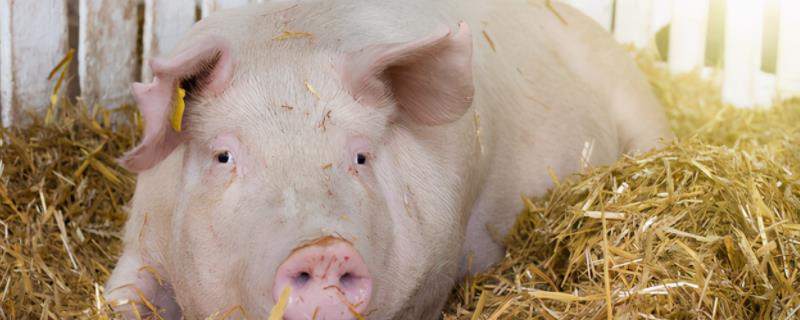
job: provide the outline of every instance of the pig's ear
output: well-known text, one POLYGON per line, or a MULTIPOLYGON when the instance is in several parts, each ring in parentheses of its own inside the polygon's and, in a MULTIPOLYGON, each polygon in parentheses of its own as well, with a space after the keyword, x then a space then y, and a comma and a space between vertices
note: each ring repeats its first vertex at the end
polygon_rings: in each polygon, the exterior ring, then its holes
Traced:
MULTIPOLYGON (((218 95, 227 87, 231 77, 233 65, 230 51, 226 41, 218 38, 201 39, 197 44, 182 51, 171 59, 152 59, 150 64, 155 76, 150 84, 134 83, 131 88, 145 125, 143 137, 141 143, 119 159, 121 165, 130 171, 139 172, 151 168, 170 154, 185 138, 185 133, 174 129, 171 123, 177 103, 178 85, 186 91, 185 101, 190 101, 200 97, 209 97, 218 95)), ((181 130, 185 129, 187 124, 183 124, 181 130)))
POLYGON ((347 54, 344 61, 341 75, 346 88, 362 104, 381 107, 394 100, 403 114, 413 121, 427 125, 436 125, 448 123, 459 119, 471 106, 474 90, 472 71, 472 37, 468 24, 461 22, 455 35, 445 25, 429 36, 410 42, 372 46, 347 54))

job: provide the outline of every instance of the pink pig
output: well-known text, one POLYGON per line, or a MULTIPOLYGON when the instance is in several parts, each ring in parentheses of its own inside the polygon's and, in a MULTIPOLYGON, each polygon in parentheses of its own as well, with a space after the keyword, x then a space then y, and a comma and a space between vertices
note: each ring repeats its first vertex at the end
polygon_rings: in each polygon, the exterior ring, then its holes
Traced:
POLYGON ((613 163, 622 153, 658 147, 660 138, 671 138, 663 111, 627 52, 598 25, 569 6, 554 3, 555 13, 543 1, 513 0, 312 0, 261 4, 220 12, 200 21, 168 57, 151 61, 155 76, 151 83, 132 86, 146 125, 142 142, 120 160, 123 165, 140 174, 124 236, 125 250, 106 286, 105 295, 127 317, 152 314, 151 305, 166 319, 197 319, 212 316, 265 319, 286 288, 291 288, 284 319, 357 319, 356 313, 370 319, 437 319, 453 285, 469 271, 483 271, 503 257, 502 237, 508 233, 522 207, 520 195, 542 196, 552 185, 548 169, 561 176, 578 172, 587 161, 593 165, 613 163), (170 125, 179 85, 188 92, 182 132, 170 125))

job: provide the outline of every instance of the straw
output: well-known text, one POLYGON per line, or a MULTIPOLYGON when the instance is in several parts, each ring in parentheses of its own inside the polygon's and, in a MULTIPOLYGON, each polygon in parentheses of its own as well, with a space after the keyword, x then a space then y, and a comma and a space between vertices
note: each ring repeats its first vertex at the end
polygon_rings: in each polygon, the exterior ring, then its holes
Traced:
POLYGON ((115 111, 88 107, 82 103, 72 104, 65 99, 58 110, 48 114, 48 124, 38 117, 31 117, 30 125, 24 128, 0 129, 0 237, 0 318, 20 319, 45 317, 54 318, 82 318, 107 316, 108 309, 101 297, 103 284, 117 259, 120 245, 119 234, 125 220, 124 204, 131 198, 134 178, 116 165, 115 158, 133 145, 138 136, 140 122, 132 107, 125 106, 115 111), (105 120, 113 117, 121 119, 117 125, 105 120))

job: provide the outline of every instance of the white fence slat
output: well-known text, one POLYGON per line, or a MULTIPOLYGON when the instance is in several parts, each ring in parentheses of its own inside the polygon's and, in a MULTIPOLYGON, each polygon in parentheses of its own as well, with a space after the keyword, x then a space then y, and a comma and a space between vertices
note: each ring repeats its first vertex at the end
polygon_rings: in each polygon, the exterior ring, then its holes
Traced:
POLYGON ((650 29, 652 33, 651 38, 663 28, 667 26, 671 23, 672 17, 672 2, 675 0, 653 0, 652 9, 652 21, 650 25, 650 29))
POLYGON ((738 107, 752 107, 756 105, 762 56, 762 40, 764 5, 763 1, 745 0, 727 0, 726 5, 725 40, 723 83, 722 95, 724 101, 738 107))
POLYGON ((776 69, 779 91, 782 98, 786 98, 800 96, 800 1, 796 0, 781 0, 780 5, 780 10, 781 14, 780 19, 777 70, 776 69))
POLYGON ((129 85, 136 77, 137 12, 137 0, 118 0, 114 1, 100 0, 80 0, 79 11, 80 20, 79 43, 79 75, 82 94, 89 104, 99 103, 109 107, 115 107, 122 103, 130 101, 129 85))
POLYGON ((49 72, 64 56, 68 49, 67 9, 65 0, 46 0, 26 1, 0 0, 0 71, 0 101, 3 127, 11 125, 15 116, 25 109, 44 111, 48 107, 52 84, 47 78, 49 72))
POLYGON ((710 0, 673 0, 672 5, 672 20, 670 30, 669 49, 668 62, 670 70, 675 73, 685 73, 696 69, 704 65, 710 0))
POLYGON ((611 30, 613 11, 613 0, 561 0, 564 2, 571 5, 592 18, 607 30, 611 30))
POLYGON ((10 32, 10 3, 6 0, 0 0, 0 126, 8 126, 11 122, 10 113, 7 114, 6 108, 10 108, 10 99, 12 90, 11 87, 11 74, 4 73, 4 70, 10 70, 11 59, 10 32))
POLYGON ((638 48, 644 48, 649 44, 655 31, 653 25, 653 0, 616 0, 616 7, 614 33, 615 37, 620 43, 627 44, 631 43, 638 48))
POLYGON ((206 17, 215 11, 222 9, 233 8, 241 6, 253 2, 257 2, 254 0, 202 0, 201 13, 202 17, 206 17))
POLYGON ((148 61, 152 58, 167 53, 177 45, 183 35, 192 27, 195 22, 195 0, 145 0, 145 15, 143 41, 142 78, 143 81, 149 81, 152 76, 148 61))

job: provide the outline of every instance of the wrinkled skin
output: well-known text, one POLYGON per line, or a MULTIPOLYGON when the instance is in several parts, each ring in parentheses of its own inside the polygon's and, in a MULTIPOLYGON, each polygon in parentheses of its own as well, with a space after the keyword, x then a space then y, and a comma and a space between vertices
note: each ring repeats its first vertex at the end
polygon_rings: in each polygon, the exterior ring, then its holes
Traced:
MULTIPOLYGON (((144 142, 121 162, 140 174, 124 236, 125 250, 106 287, 106 298, 113 301, 137 301, 139 291, 168 318, 198 319, 232 310, 230 317, 266 318, 277 297, 273 296, 274 273, 294 248, 320 237, 335 236, 348 241, 362 256, 373 278, 372 298, 365 313, 369 319, 436 319, 454 283, 467 272, 467 255, 474 258, 469 271, 482 271, 503 257, 502 238, 508 232, 522 206, 519 195, 542 195, 551 185, 548 167, 561 176, 580 171, 585 144, 592 144, 589 164, 610 164, 623 153, 657 147, 659 138, 671 138, 662 110, 628 55, 599 26, 570 7, 555 5, 567 22, 566 26, 540 1, 505 0, 429 1, 321 0, 267 4, 220 12, 199 22, 171 54, 153 63, 157 81, 133 87, 147 125, 144 142), (176 133, 168 126, 175 87, 179 82, 189 89, 183 132, 176 133), (313 37, 296 36, 275 39, 285 31, 308 32, 313 37), (358 154, 366 155, 367 163, 357 164, 358 154), (426 46, 425 39, 439 41, 426 46)), ((130 317, 130 306, 118 307, 130 317)))

